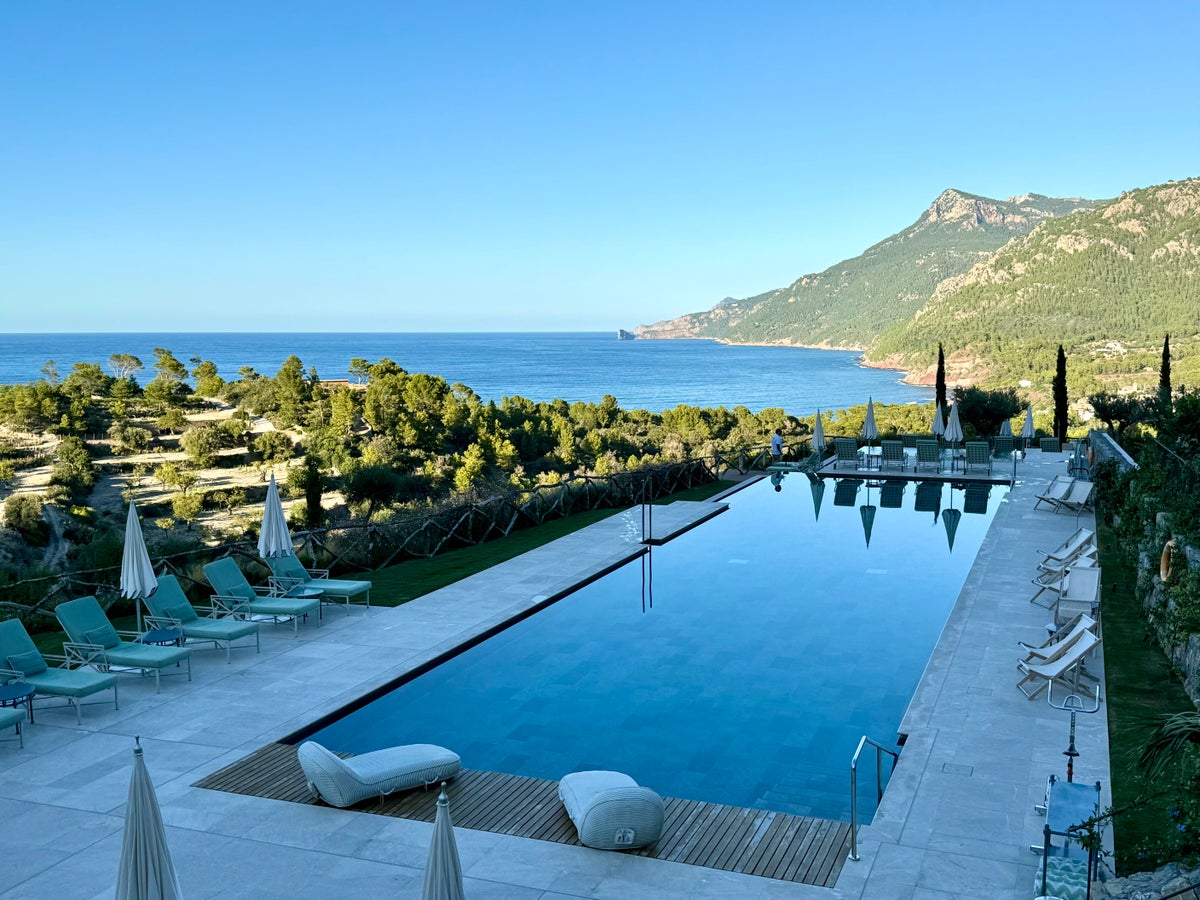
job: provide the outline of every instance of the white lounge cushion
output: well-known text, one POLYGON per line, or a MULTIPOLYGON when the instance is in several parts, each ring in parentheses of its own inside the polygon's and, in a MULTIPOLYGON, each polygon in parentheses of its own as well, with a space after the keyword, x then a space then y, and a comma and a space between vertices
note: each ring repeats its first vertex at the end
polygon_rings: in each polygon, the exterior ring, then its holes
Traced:
POLYGON ((333 806, 346 807, 366 798, 384 796, 394 792, 437 783, 451 778, 461 771, 461 760, 457 754, 443 747, 426 744, 415 744, 389 748, 343 759, 316 742, 308 741, 299 746, 297 755, 309 788, 313 794, 333 806))
POLYGON ((663 799, 651 789, 639 786, 630 776, 618 772, 595 770, 568 774, 559 781, 559 795, 569 816, 577 829, 581 844, 598 849, 631 849, 655 843, 661 835, 664 815, 663 799))

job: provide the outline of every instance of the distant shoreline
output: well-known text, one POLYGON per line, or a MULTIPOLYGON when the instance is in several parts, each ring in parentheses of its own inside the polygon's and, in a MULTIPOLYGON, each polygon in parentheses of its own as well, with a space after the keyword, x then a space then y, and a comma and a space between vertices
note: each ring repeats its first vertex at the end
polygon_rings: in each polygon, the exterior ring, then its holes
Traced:
POLYGON ((694 337, 648 337, 637 335, 638 341, 664 341, 701 340, 728 346, 801 349, 821 351, 860 353, 858 365, 863 368, 901 372, 903 376, 897 379, 898 383, 920 388, 930 387, 934 382, 913 377, 909 370, 893 365, 866 359, 866 348, 852 346, 834 347, 827 344, 811 345, 780 341, 775 342, 767 341, 756 342, 738 341, 720 338, 694 337))

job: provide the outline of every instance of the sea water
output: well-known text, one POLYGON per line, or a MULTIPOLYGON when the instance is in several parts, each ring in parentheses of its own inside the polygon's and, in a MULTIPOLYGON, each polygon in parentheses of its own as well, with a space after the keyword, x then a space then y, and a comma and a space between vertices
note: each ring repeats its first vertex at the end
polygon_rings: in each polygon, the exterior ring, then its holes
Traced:
POLYGON ((345 379, 351 357, 375 361, 387 356, 409 372, 427 372, 469 386, 486 401, 516 394, 536 401, 555 400, 598 402, 606 394, 614 395, 622 408, 658 411, 681 404, 708 407, 743 405, 755 412, 778 406, 795 415, 811 415, 818 409, 837 409, 866 403, 868 398, 884 403, 927 402, 933 391, 901 383, 902 372, 861 367, 857 352, 727 345, 711 341, 618 341, 614 332, 591 333, 215 333, 0 334, 0 385, 37 380, 46 361, 54 359, 59 376, 65 376, 74 362, 95 362, 106 368, 112 353, 136 354, 148 369, 139 376, 143 384, 153 375, 154 347, 167 348, 190 369, 200 359, 212 359, 224 379, 236 379, 240 368, 248 365, 263 375, 275 376, 284 360, 293 354, 324 379, 345 379))

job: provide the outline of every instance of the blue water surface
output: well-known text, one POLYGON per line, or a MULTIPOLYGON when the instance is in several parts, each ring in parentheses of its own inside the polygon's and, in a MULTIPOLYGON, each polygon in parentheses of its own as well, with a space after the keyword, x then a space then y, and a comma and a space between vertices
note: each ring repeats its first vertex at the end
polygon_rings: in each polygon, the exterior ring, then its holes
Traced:
POLYGON ((387 356, 410 372, 425 372, 468 385, 486 401, 517 394, 540 402, 555 399, 595 402, 612 393, 623 408, 659 411, 682 403, 706 407, 743 405, 755 412, 767 407, 781 407, 796 416, 862 404, 871 396, 877 403, 928 402, 932 391, 900 383, 901 372, 860 367, 857 353, 773 347, 730 346, 708 341, 617 341, 614 333, 478 333, 466 334, 308 333, 102 334, 0 334, 0 385, 40 379, 42 365, 52 358, 63 376, 74 362, 106 363, 113 353, 133 353, 148 367, 141 380, 152 377, 153 347, 165 347, 188 366, 193 356, 215 362, 222 377, 233 380, 242 366, 251 366, 261 374, 274 375, 288 356, 294 354, 325 379, 346 379, 350 358, 361 357, 373 362, 387 356))
MULTIPOLYGON (((318 732, 313 738, 337 750, 360 753, 396 744, 426 742, 453 748, 467 767, 551 779, 585 768, 620 770, 667 796, 839 819, 849 819, 848 765, 861 735, 891 742, 1005 488, 992 486, 986 512, 962 515, 950 549, 944 514, 914 511, 915 486, 907 484, 901 508, 879 508, 879 489, 861 484, 851 506, 835 506, 832 482, 822 491, 800 473, 784 477, 777 493, 766 479, 731 496, 730 510, 600 579, 318 732), (862 508, 876 507, 868 547, 862 508)), ((945 486, 940 505, 962 511, 964 492, 945 486)), ((873 769, 868 772, 861 812, 868 815, 873 807, 873 769)))

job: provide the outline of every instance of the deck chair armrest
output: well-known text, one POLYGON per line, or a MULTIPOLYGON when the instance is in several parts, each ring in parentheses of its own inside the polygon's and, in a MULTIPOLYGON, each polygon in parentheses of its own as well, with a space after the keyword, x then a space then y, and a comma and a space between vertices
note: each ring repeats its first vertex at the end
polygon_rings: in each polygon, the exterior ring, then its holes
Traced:
POLYGON ((5 683, 9 683, 15 681, 24 681, 24 673, 17 670, 4 668, 0 668, 0 679, 5 683))
POLYGON ((65 657, 65 668, 74 668, 97 663, 104 665, 108 664, 106 651, 102 645, 77 642, 64 642, 63 646, 65 657))
POLYGON ((328 579, 331 571, 327 568, 308 568, 306 570, 313 579, 328 579))
POLYGON ((52 667, 65 667, 68 660, 67 656, 63 654, 57 654, 43 653, 42 656, 48 663, 54 662, 52 667))
POLYGON ((210 595, 211 608, 215 611, 220 611, 220 615, 227 616, 242 613, 249 602, 246 598, 228 595, 210 595))
MULTIPOLYGON (((115 629, 120 637, 132 640, 133 642, 137 642, 141 638, 141 633, 135 630, 125 629, 115 629)), ((149 617, 143 617, 144 620, 149 617)))
POLYGON ((160 629, 179 628, 182 624, 180 619, 175 618, 168 616, 146 616, 142 619, 146 625, 153 629, 160 629))

